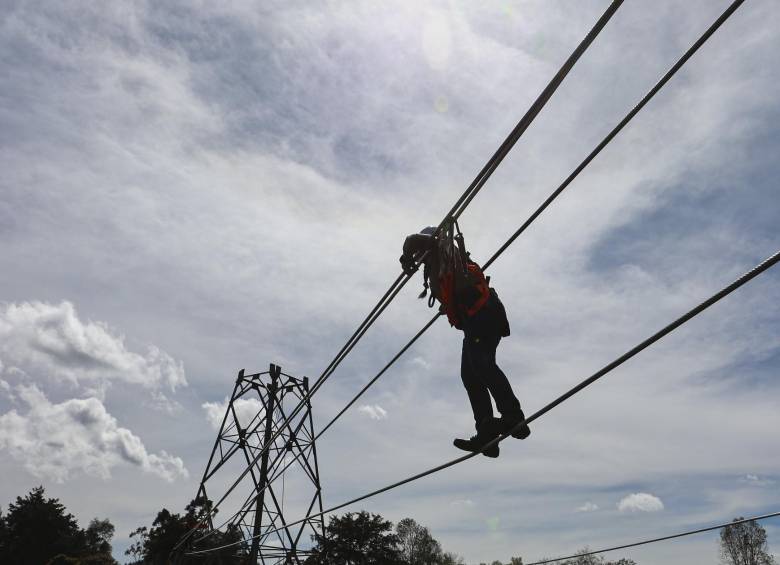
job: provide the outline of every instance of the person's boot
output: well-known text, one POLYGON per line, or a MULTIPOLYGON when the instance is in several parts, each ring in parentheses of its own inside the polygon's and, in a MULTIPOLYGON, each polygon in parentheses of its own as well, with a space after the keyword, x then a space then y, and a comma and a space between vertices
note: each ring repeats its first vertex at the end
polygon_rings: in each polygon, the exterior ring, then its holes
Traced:
POLYGON ((519 439, 525 439, 530 436, 531 431, 527 424, 522 424, 519 428, 514 429, 517 425, 525 419, 523 411, 519 410, 520 411, 502 414, 500 421, 500 428, 502 434, 510 432, 512 429, 512 437, 519 439))
POLYGON ((475 452, 481 452, 485 457, 497 458, 500 452, 498 443, 482 451, 482 447, 500 435, 501 432, 500 421, 494 418, 490 418, 481 424, 477 430, 477 434, 468 439, 457 438, 453 441, 453 445, 458 448, 466 451, 475 452))

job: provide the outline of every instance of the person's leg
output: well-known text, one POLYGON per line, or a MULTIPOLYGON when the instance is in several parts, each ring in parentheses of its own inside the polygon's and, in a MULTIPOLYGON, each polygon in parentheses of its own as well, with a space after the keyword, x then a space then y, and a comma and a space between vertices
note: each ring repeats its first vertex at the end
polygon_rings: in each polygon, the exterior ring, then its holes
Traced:
POLYGON ((475 353, 475 344, 473 338, 464 337, 462 349, 461 368, 461 375, 462 381, 468 395, 474 417, 476 429, 479 431, 481 424, 487 420, 492 419, 494 415, 488 387, 477 369, 479 367, 475 363, 475 358, 481 356, 477 350, 475 353))
POLYGON ((462 351, 461 366, 461 377, 470 401, 474 417, 477 434, 469 439, 456 438, 453 443, 457 448, 472 452, 482 451, 483 455, 493 458, 498 457, 500 450, 498 444, 485 448, 485 444, 494 439, 500 432, 500 422, 493 417, 493 408, 488 388, 479 373, 475 370, 473 344, 468 338, 464 338, 462 351))
MULTIPOLYGON (((515 395, 507 378, 496 362, 496 350, 501 338, 496 336, 475 340, 475 344, 472 350, 472 367, 485 384, 496 403, 496 407, 501 415, 501 428, 503 432, 514 430, 515 426, 525 418, 518 399, 515 395)), ((512 436, 523 440, 531 434, 528 426, 524 425, 513 432, 512 436)))
POLYGON ((496 350, 501 337, 484 337, 482 338, 470 338, 474 345, 470 348, 472 367, 478 378, 486 386, 496 403, 496 407, 501 414, 513 413, 520 410, 520 404, 506 376, 496 363, 496 350))

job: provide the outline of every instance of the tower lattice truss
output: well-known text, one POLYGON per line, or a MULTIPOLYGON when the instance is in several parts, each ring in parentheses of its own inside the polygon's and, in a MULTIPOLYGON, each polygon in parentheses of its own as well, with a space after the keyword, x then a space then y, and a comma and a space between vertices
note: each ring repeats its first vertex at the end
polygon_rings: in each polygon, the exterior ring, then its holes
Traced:
POLYGON ((302 563, 310 553, 313 534, 324 535, 322 515, 307 518, 302 523, 288 526, 288 523, 322 511, 322 502, 311 405, 308 401, 288 423, 288 418, 308 394, 308 378, 299 379, 283 373, 279 366, 271 364, 270 371, 249 375, 240 370, 197 495, 218 502, 227 491, 233 490, 219 506, 219 512, 209 519, 208 528, 223 531, 240 531, 246 544, 240 550, 249 554, 249 562, 273 565, 302 563), (285 506, 291 516, 285 517, 285 506), (230 488, 238 480, 236 489, 230 488))

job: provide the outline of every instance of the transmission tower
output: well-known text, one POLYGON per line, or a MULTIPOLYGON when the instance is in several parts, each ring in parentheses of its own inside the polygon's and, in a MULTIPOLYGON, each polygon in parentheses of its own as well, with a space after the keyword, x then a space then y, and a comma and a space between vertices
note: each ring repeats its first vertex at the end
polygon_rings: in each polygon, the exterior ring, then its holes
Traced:
MULTIPOLYGON (((214 492, 219 492, 248 470, 233 494, 232 505, 220 505, 220 515, 231 512, 231 518, 215 527, 221 530, 236 528, 245 538, 251 564, 277 565, 302 563, 310 553, 312 534, 324 535, 323 519, 320 514, 288 528, 284 513, 286 495, 288 507, 294 502, 293 518, 323 511, 311 405, 308 400, 295 418, 287 422, 288 415, 303 401, 309 390, 308 377, 299 379, 283 373, 279 366, 271 364, 269 371, 250 375, 239 372, 198 491, 198 497, 208 498, 207 487, 214 492)), ((212 531, 219 519, 209 516, 207 528, 212 531)))

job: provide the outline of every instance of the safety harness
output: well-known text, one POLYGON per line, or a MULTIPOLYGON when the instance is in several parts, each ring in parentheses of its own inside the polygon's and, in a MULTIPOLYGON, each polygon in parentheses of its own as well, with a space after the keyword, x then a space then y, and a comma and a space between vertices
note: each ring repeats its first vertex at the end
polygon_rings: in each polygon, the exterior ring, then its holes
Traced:
POLYGON ((434 237, 432 248, 426 261, 423 274, 424 289, 419 298, 425 298, 430 287, 431 293, 428 299, 428 304, 432 309, 437 298, 441 304, 440 310, 446 314, 451 325, 461 330, 463 320, 474 315, 486 304, 490 297, 489 280, 484 274, 478 264, 471 260, 465 244, 464 237, 456 220, 448 219, 434 237))

